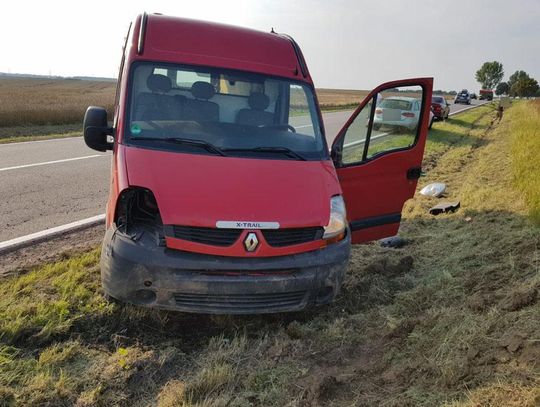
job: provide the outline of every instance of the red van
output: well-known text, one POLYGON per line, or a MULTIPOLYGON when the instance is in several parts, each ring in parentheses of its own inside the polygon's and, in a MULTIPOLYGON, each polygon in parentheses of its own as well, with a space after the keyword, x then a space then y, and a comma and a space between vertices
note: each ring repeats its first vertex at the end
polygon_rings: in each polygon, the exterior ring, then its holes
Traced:
POLYGON ((107 205, 106 228, 101 257, 102 286, 107 296, 125 302, 164 309, 208 313, 262 313, 300 310, 310 305, 330 303, 339 292, 348 264, 351 245, 394 235, 398 232, 404 202, 414 195, 426 140, 432 92, 432 78, 407 79, 382 84, 367 95, 334 139, 328 143, 312 79, 297 43, 291 37, 273 32, 267 33, 232 26, 143 13, 130 27, 123 54, 117 87, 113 126, 109 127, 105 108, 89 107, 84 118, 84 140, 89 147, 101 151, 113 149, 110 194, 107 205), (372 128, 377 99, 389 96, 405 96, 421 106, 417 113, 399 108, 385 109, 380 128, 372 128), (393 122, 418 113, 417 125, 410 129, 395 128, 393 122))

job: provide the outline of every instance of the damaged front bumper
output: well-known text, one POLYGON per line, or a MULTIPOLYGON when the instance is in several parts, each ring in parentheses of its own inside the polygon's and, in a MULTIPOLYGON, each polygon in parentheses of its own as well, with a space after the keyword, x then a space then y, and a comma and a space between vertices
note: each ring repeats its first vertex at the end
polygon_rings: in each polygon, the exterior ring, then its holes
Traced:
POLYGON ((106 231, 102 249, 101 264, 102 285, 106 294, 123 302, 158 308, 197 313, 242 314, 268 313, 301 310, 310 305, 331 303, 340 290, 350 255, 350 234, 343 240, 320 250, 278 257, 246 258, 214 256, 169 249, 158 244, 152 234, 140 233, 136 239, 119 232, 114 225, 106 231))

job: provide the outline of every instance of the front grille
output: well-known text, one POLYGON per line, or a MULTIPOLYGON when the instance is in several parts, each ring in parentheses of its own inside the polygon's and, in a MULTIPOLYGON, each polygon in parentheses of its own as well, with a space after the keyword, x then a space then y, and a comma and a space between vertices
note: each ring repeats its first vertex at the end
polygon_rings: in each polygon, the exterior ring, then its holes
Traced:
POLYGON ((322 238, 324 231, 322 227, 311 227, 309 228, 299 228, 264 230, 262 232, 269 245, 277 247, 281 247, 314 241, 322 238))
POLYGON ((175 225, 167 229, 166 230, 166 234, 171 234, 176 238, 204 244, 219 246, 229 246, 235 243, 243 231, 240 229, 229 229, 209 228, 201 227, 179 226, 175 225))
POLYGON ((230 294, 188 293, 174 293, 174 299, 177 306, 186 309, 196 310, 204 312, 229 312, 248 313, 286 310, 293 309, 301 305, 306 293, 305 291, 295 291, 295 292, 248 294, 230 294))
MULTIPOLYGON (((228 229, 169 225, 165 225, 165 235, 193 242, 217 246, 229 246, 235 243, 243 232, 243 229, 228 229)), ((322 227, 308 227, 306 228, 296 228, 274 229, 262 230, 260 231, 270 246, 281 247, 314 241, 322 238, 324 231, 322 227)))

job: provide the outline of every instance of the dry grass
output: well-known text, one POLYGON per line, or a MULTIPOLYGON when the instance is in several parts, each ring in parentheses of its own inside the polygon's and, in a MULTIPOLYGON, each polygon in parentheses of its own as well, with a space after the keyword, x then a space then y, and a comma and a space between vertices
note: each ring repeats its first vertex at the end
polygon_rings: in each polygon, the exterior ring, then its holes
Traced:
POLYGON ((510 121, 510 129, 512 140, 512 168, 515 182, 517 186, 525 195, 531 217, 540 225, 540 167, 539 163, 540 159, 539 155, 540 149, 540 101, 538 100, 518 104, 515 109, 511 109, 506 115, 505 120, 510 121))
POLYGON ((0 405, 158 406, 449 406, 453 407, 504 406, 532 407, 539 404, 540 316, 538 293, 540 286, 540 229, 530 222, 525 199, 512 181, 508 114, 500 125, 492 125, 493 107, 481 107, 437 124, 430 133, 425 164, 427 177, 421 179, 420 187, 431 181, 445 181, 449 186, 447 199, 460 199, 462 207, 457 213, 433 217, 426 212, 437 199, 418 196, 406 204, 401 234, 409 242, 403 249, 389 249, 373 244, 355 247, 343 292, 334 305, 297 314, 241 317, 215 317, 155 311, 104 303, 100 295, 97 251, 0 280, 0 405))
POLYGON ((366 90, 354 90, 332 89, 317 89, 316 91, 319 104, 322 110, 326 111, 331 110, 352 109, 356 108, 361 101, 370 93, 366 90))
POLYGON ((64 79, 8 78, 1 78, 0 83, 0 127, 40 125, 52 125, 81 123, 86 109, 89 105, 103 106, 111 111, 114 101, 115 83, 111 82, 64 79))

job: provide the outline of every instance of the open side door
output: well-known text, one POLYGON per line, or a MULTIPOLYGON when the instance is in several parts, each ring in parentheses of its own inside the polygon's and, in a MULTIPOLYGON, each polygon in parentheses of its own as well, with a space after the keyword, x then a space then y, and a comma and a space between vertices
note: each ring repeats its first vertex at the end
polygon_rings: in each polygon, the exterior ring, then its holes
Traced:
POLYGON ((346 205, 353 243, 360 243, 396 235, 400 226, 401 212, 405 201, 413 197, 421 170, 421 166, 431 113, 430 109, 432 96, 433 78, 417 78, 389 82, 381 85, 370 92, 338 134, 332 146, 332 156, 337 172, 346 205))

